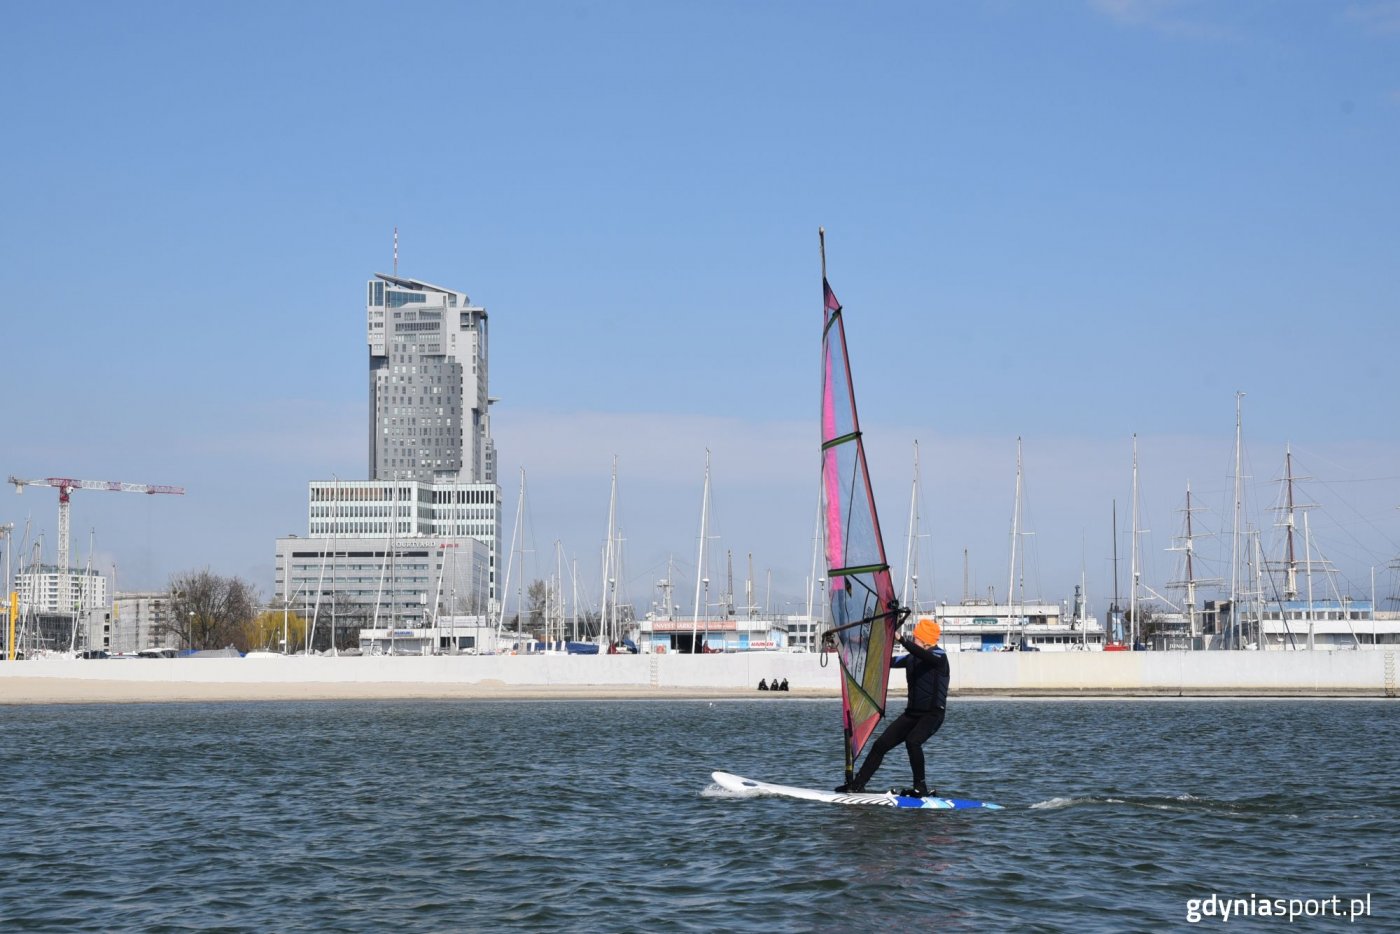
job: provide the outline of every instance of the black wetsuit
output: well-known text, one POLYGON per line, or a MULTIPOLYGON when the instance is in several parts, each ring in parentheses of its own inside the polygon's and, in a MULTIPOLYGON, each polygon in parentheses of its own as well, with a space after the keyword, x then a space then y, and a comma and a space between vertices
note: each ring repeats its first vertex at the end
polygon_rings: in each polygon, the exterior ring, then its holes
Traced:
POLYGON ((900 640, 910 654, 892 661, 892 667, 905 667, 908 686, 908 703, 905 711, 888 725, 871 747, 863 764, 851 783, 852 790, 862 788, 879 767, 886 753, 902 742, 906 745, 915 785, 922 786, 925 782, 925 758, 921 747, 941 726, 944 720, 947 695, 950 677, 950 666, 945 652, 936 646, 931 649, 923 647, 906 637, 900 640))

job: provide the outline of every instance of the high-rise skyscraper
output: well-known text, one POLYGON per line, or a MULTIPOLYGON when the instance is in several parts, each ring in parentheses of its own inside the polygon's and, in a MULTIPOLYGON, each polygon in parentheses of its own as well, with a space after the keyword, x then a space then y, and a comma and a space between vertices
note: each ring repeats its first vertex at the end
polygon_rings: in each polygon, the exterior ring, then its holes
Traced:
POLYGON ((465 293, 423 282, 380 273, 367 284, 367 309, 370 387, 369 471, 371 480, 415 480, 425 483, 490 483, 495 481, 495 455, 490 433, 487 314, 483 307, 473 306, 465 293))
POLYGON ((389 651, 463 651, 480 649, 475 629, 461 628, 469 616, 481 623, 497 610, 497 549, 501 532, 494 446, 490 434, 487 313, 461 292, 381 272, 368 282, 366 301, 370 388, 367 480, 313 480, 309 486, 307 535, 277 539, 274 598, 287 614, 294 609, 307 618, 317 645, 330 635, 335 644, 390 641, 389 651))

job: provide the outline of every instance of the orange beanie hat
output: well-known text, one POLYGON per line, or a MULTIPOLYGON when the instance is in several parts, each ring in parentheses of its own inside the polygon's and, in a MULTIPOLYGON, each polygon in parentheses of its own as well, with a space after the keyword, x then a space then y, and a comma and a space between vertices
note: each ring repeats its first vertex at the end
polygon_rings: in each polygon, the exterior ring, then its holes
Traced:
POLYGON ((934 618, 920 618, 915 627, 913 635, 916 640, 928 645, 937 645, 941 634, 941 626, 934 618))

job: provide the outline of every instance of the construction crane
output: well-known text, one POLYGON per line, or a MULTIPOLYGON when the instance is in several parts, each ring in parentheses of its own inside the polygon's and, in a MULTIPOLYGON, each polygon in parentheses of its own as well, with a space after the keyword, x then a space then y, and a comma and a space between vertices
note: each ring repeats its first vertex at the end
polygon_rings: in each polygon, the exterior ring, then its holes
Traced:
POLYGON ((58 540, 59 610, 64 613, 69 607, 70 597, 69 586, 70 518, 69 514, 71 493, 78 489, 114 492, 126 492, 152 494, 174 494, 183 495, 185 491, 182 487, 126 483, 114 481, 91 481, 62 478, 52 478, 25 480, 10 476, 7 481, 15 486, 17 494, 22 493, 25 486, 43 486, 59 489, 58 540))

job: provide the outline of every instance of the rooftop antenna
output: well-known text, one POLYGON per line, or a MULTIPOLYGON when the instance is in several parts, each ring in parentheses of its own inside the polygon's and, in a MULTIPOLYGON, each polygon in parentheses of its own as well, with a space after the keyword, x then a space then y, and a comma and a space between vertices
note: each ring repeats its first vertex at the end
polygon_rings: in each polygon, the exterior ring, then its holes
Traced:
POLYGON ((396 225, 393 231, 393 267, 395 278, 398 274, 398 230, 396 225))

